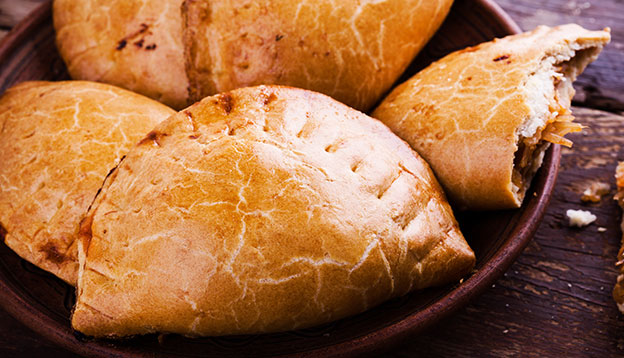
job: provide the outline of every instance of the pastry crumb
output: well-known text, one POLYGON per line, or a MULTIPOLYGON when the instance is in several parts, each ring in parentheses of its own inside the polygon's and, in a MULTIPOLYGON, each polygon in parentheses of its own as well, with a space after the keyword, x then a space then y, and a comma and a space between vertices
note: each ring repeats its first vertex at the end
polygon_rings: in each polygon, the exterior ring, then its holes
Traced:
POLYGON ((605 232, 608 230, 604 227, 600 227, 596 230, 599 232, 605 232))
POLYGON ((574 210, 570 209, 565 213, 569 219, 569 226, 574 227, 584 227, 594 222, 598 218, 589 211, 581 210, 574 210))
POLYGON ((593 182, 589 187, 585 189, 581 198, 581 201, 585 203, 599 203, 602 197, 610 192, 610 186, 608 183, 600 182, 593 182))

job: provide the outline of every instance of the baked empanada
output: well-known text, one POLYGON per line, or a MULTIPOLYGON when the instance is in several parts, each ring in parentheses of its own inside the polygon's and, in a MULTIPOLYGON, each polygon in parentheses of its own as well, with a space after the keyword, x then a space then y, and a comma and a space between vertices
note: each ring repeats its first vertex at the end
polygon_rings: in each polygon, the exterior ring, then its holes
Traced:
POLYGON ((441 24, 452 4, 452 0, 430 0, 426 1, 390 0, 379 2, 365 2, 353 0, 331 1, 327 0, 307 1, 275 0, 268 1, 216 0, 54 0, 54 21, 59 49, 73 78, 110 82, 142 93, 179 109, 206 96, 250 85, 279 84, 305 88, 327 94, 357 109, 366 110, 373 106, 397 79, 441 24))
POLYGON ((76 240, 80 220, 93 200, 105 177, 131 146, 137 142, 158 123, 175 112, 169 108, 148 98, 108 85, 90 82, 72 81, 68 82, 26 82, 10 88, 0 97, 0 176, 0 225, 3 229, 5 243, 23 258, 56 275, 72 285, 76 282, 78 268, 76 240))
POLYGON ((519 207, 534 175, 542 163, 543 154, 551 142, 571 146, 570 141, 562 137, 567 133, 581 130, 581 124, 573 123, 569 105, 574 92, 572 82, 599 53, 610 38, 609 31, 588 31, 576 25, 565 25, 553 28, 541 26, 531 32, 499 39, 453 53, 436 62, 393 90, 372 114, 391 128, 397 135, 405 140, 428 161, 453 204, 462 209, 502 209, 519 207))
POLYGON ((178 109, 190 104, 188 98, 188 88, 189 84, 185 71, 182 23, 180 9, 183 0, 53 0, 53 16, 57 47, 67 66, 68 71, 73 79, 96 81, 113 84, 142 94, 178 109))
POLYGON ((140 142, 110 174, 82 224, 79 251, 80 269, 77 302, 72 318, 73 328, 89 336, 123 336, 156 332, 169 332, 195 336, 263 333, 304 328, 361 312, 383 301, 420 288, 451 282, 470 272, 476 258, 462 236, 443 193, 426 162, 381 123, 326 96, 301 89, 273 86, 241 89, 209 97, 163 122, 140 142))

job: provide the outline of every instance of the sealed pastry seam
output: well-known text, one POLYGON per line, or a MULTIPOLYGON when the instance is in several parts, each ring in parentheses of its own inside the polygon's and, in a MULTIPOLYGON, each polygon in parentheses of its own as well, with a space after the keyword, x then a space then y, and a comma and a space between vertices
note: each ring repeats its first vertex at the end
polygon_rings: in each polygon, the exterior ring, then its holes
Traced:
POLYGON ((119 157, 150 128, 174 112, 166 106, 147 98, 109 85, 80 81, 44 82, 23 82, 7 90, 0 99, 0 120, 3 124, 0 134, 0 156, 4 161, 0 171, 0 223, 6 230, 4 242, 20 256, 43 269, 56 275, 70 284, 75 286, 78 270, 76 239, 79 223, 108 170, 117 163, 119 157))
POLYGON ((324 0, 295 2, 283 0, 249 3, 219 0, 208 1, 186 0, 86 0, 78 2, 71 0, 55 0, 52 8, 59 51, 66 63, 72 78, 102 81, 125 87, 159 100, 178 109, 210 95, 242 87, 263 84, 282 84, 323 92, 357 109, 368 110, 394 82, 431 37, 449 12, 453 0, 418 1, 392 0, 373 2, 346 0, 338 2, 324 0))

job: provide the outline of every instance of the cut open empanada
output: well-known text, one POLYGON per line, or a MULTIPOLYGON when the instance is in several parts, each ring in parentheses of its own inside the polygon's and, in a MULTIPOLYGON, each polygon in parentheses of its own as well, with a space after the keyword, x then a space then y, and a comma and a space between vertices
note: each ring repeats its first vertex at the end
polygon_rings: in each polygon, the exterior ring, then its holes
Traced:
POLYGON ((373 112, 372 116, 379 119, 405 140, 428 161, 452 202, 462 209, 499 209, 519 207, 534 175, 542 163, 544 152, 551 143, 570 145, 564 134, 581 130, 582 126, 573 122, 569 104, 574 93, 572 82, 599 53, 610 38, 609 31, 588 31, 576 25, 565 25, 553 28, 541 26, 533 31, 496 40, 453 53, 434 63, 395 89, 373 112))

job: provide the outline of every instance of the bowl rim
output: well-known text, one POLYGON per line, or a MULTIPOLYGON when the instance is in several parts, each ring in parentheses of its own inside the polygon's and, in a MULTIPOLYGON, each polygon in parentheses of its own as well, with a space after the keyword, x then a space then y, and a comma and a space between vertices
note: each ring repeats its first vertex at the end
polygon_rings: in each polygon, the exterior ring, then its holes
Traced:
MULTIPOLYGON (((474 274, 434 303, 419 311, 412 313, 402 320, 356 338, 293 354, 300 357, 334 356, 341 357, 368 354, 396 345, 447 317, 479 295, 494 283, 512 264, 531 240, 538 228, 552 195, 561 158, 561 147, 553 144, 547 152, 540 172, 546 171, 545 175, 536 175, 532 188, 541 195, 535 200, 531 200, 519 220, 528 224, 515 227, 508 239, 499 247, 491 258, 474 274)), ((39 310, 26 298, 13 291, 7 283, 0 279, 0 304, 7 312, 37 333, 51 341, 78 354, 94 357, 145 357, 151 353, 138 351, 122 352, 102 342, 83 342, 45 314, 36 314, 39 310), (47 329, 54 326, 60 329, 47 329)), ((51 0, 39 6, 11 30, 9 34, 0 41, 0 63, 21 43, 29 38, 41 23, 45 21, 51 16, 52 4, 51 0)), ((510 34, 520 33, 522 29, 492 0, 472 0, 491 15, 499 19, 503 30, 510 34)))

